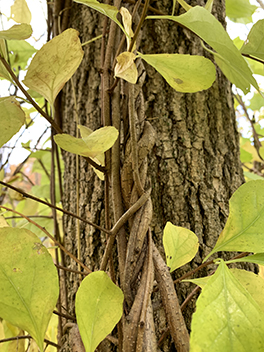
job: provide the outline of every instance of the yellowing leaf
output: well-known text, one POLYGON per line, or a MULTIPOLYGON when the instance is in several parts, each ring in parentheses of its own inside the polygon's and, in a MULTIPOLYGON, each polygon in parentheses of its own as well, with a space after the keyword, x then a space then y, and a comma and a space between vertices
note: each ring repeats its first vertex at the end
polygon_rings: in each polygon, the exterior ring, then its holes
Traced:
POLYGON ((83 138, 84 139, 74 137, 67 134, 57 134, 54 138, 55 142, 63 149, 69 152, 80 155, 93 158, 111 148, 115 142, 118 136, 118 131, 114 127, 110 126, 106 126, 97 130, 93 132, 89 135, 83 138))
POLYGON ((215 80, 216 73, 214 64, 208 59, 201 56, 176 54, 164 54, 144 55, 139 53, 138 55, 157 70, 176 91, 183 92, 187 92, 191 93, 207 89, 212 85, 215 80))
POLYGON ((5 216, 0 215, 0 228, 3 227, 9 227, 9 226, 4 217, 5 216))
POLYGON ((136 57, 132 52, 123 52, 115 59, 117 59, 117 63, 115 67, 115 76, 123 79, 133 84, 135 84, 137 80, 138 76, 138 73, 137 68, 134 62, 134 61, 136 57))
POLYGON ((18 132, 23 125, 25 121, 25 115, 19 104, 14 97, 5 97, 0 99, 0 119, 1 127, 0 142, 0 146, 4 145, 12 136, 18 132))
POLYGON ((117 19, 117 14, 119 13, 118 9, 114 6, 109 5, 107 4, 101 3, 95 0, 74 0, 75 2, 83 4, 91 8, 108 17, 112 20, 121 28, 123 32, 127 35, 127 34, 120 22, 117 19))
POLYGON ((66 31, 54 38, 43 46, 35 55, 30 65, 26 76, 23 82, 30 88, 44 96, 52 106, 56 97, 66 82, 70 79, 77 69, 81 62, 83 57, 83 52, 78 35, 80 34, 74 29, 67 29, 66 31))
MULTIPOLYGON (((1 77, 8 80, 12 82, 13 81, 9 73, 5 67, 2 63, 1 61, 0 63, 0 77, 1 77)), ((0 53, 5 60, 8 61, 8 57, 6 48, 6 44, 4 39, 0 39, 0 53)))
POLYGON ((26 23, 30 24, 31 20, 31 13, 25 0, 15 0, 14 4, 11 7, 11 13, 10 17, 16 22, 21 23, 26 23))
POLYGON ((253 158, 253 160, 260 162, 263 162, 258 155, 256 148, 248 141, 242 145, 241 148, 242 149, 251 154, 253 158))
POLYGON ((248 292, 232 274, 223 261, 221 261, 216 273, 209 279, 197 301, 196 307, 196 311, 193 315, 191 327, 190 344, 190 352, 212 351, 217 352, 230 351, 249 352, 247 351, 263 352, 264 340, 263 330, 264 328, 264 316, 259 306, 248 292))
POLYGON ((264 226, 264 180, 258 180, 254 181, 250 181, 240 187, 232 196, 229 203, 230 205, 230 212, 225 226, 219 237, 217 242, 214 248, 204 260, 204 261, 212 254, 219 251, 223 251, 260 252, 264 252, 264 234, 263 230, 264 226))
POLYGON ((101 271, 97 271, 90 274, 83 280, 76 295, 76 316, 79 329, 86 352, 93 352, 101 341, 111 332, 122 316, 123 310, 123 294, 120 288, 115 285, 105 272, 101 271))
POLYGON ((115 127, 111 126, 105 126, 92 132, 89 136, 84 137, 83 140, 89 149, 91 157, 95 157, 99 154, 103 153, 111 148, 115 142, 118 136, 118 131, 115 127))
MULTIPOLYGON (((124 25, 125 31, 127 32, 128 36, 126 36, 127 42, 127 50, 128 50, 130 45, 131 39, 132 38, 134 34, 132 28, 132 17, 130 13, 127 8, 121 7, 120 12, 124 25)), ((132 52, 135 50, 136 46, 134 43, 134 46, 132 50, 132 52)))
POLYGON ((166 262, 167 266, 169 267, 171 272, 192 260, 197 252, 199 245, 197 236, 191 231, 185 228, 176 226, 171 223, 172 222, 167 222, 164 229, 163 240, 164 250, 165 248, 166 262))
POLYGON ((216 62, 227 78, 239 88, 242 89, 245 94, 250 90, 250 83, 258 90, 258 85, 252 74, 252 73, 246 62, 228 35, 219 21, 207 10, 200 6, 195 6, 181 16, 148 16, 147 19, 168 19, 176 22, 186 27, 196 34, 213 48, 216 53, 213 53, 215 57, 216 62))
MULTIPOLYGON (((86 126, 78 125, 79 130, 80 128, 81 137, 84 138, 89 136, 93 131, 87 127, 86 126)), ((95 161, 98 165, 104 166, 105 164, 105 158, 104 153, 99 153, 96 157, 92 158, 91 159, 95 161)), ((93 167, 93 169, 94 171, 101 180, 104 180, 104 173, 93 167)))
POLYGON ((59 291, 57 271, 50 255, 37 236, 30 231, 24 229, 4 227, 0 229, 0 289, 0 317, 8 321, 12 324, 30 333, 37 343, 41 351, 43 350, 44 338, 49 321, 58 298, 59 291))
POLYGON ((32 33, 32 29, 30 25, 25 23, 23 23, 21 24, 12 26, 10 29, 2 31, 0 31, 0 39, 13 40, 22 40, 26 39, 30 37, 32 33))

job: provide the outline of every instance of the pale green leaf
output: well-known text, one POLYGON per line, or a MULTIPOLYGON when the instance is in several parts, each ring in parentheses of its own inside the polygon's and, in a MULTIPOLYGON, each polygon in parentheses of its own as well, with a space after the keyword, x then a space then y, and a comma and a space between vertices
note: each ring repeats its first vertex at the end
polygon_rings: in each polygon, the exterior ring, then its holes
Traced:
POLYGON ((251 153, 241 148, 240 149, 240 159, 242 163, 244 163, 251 162, 253 159, 253 157, 251 153))
POLYGON ((245 172, 243 172, 246 179, 246 181, 255 180, 263 180, 263 177, 260 176, 251 172, 243 171, 245 172))
POLYGON ((216 73, 214 64, 208 59, 201 56, 176 54, 161 54, 145 55, 138 53, 139 56, 158 71, 174 89, 180 92, 184 92, 191 93, 207 89, 212 85, 215 80, 216 73))
POLYGON ((86 350, 86 352, 93 352, 101 341, 111 332, 122 316, 123 310, 123 293, 112 281, 104 271, 98 271, 90 274, 83 280, 76 295, 76 313, 77 321, 81 337, 86 350))
POLYGON ((23 70, 27 65, 27 63, 29 59, 37 50, 27 42, 26 41, 18 40, 10 40, 12 41, 7 41, 7 45, 9 53, 11 52, 11 54, 9 54, 10 61, 10 65, 12 68, 16 68, 18 73, 18 67, 23 70))
POLYGON ((116 78, 117 77, 121 78, 123 79, 130 83, 135 84, 136 82, 138 77, 138 73, 137 68, 135 62, 134 62, 136 57, 134 53, 130 52, 123 52, 116 58, 117 62, 114 73, 116 78))
POLYGON ((109 5, 107 4, 101 3, 95 0, 73 0, 77 3, 83 4, 91 8, 108 17, 116 23, 122 30, 126 35, 128 35, 125 30, 121 24, 117 19, 117 15, 119 12, 119 10, 114 6, 109 5))
POLYGON ((254 59, 246 58, 246 60, 248 63, 254 75, 255 74, 256 74, 264 76, 264 65, 262 63, 255 60, 254 59))
MULTIPOLYGON (((240 269, 235 268, 231 268, 230 270, 233 275, 248 292, 257 303, 262 311, 264 311, 263 298, 264 286, 264 282, 263 278, 256 274, 252 272, 240 269)), ((264 263, 264 259, 260 262, 264 263)))
POLYGON ((240 187, 232 196, 229 203, 230 205, 230 212, 225 226, 219 237, 215 246, 208 256, 206 257, 204 261, 212 254, 219 251, 224 251, 259 252, 264 251, 264 234, 263 230, 264 226, 264 180, 258 180, 254 181, 250 181, 240 187))
POLYGON ((264 61, 264 34, 263 36, 264 30, 264 19, 260 20, 256 23, 254 25, 251 29, 246 41, 245 42, 240 51, 244 54, 251 55, 249 56, 255 57, 264 61))
POLYGON ((32 33, 32 29, 30 25, 25 23, 24 23, 17 25, 13 25, 10 29, 2 31, 0 31, 0 39, 13 40, 22 40, 26 39, 30 37, 32 33))
POLYGON ((258 86, 246 62, 220 23, 211 13, 202 7, 198 6, 194 7, 184 14, 180 16, 148 16, 147 19, 167 19, 172 20, 188 28, 202 39, 214 49, 216 53, 214 53, 216 63, 217 63, 227 78, 246 94, 250 89, 250 83, 258 90, 258 86))
POLYGON ((186 279, 181 281, 184 282, 190 282, 197 285, 198 286, 203 289, 208 282, 211 277, 212 276, 208 276, 204 277, 191 279, 186 279))
POLYGON ((117 139, 118 137, 118 131, 115 127, 111 126, 106 126, 96 130, 89 135, 83 138, 83 140, 88 148, 90 152, 90 156, 93 157, 97 156, 97 155, 105 152, 111 148, 117 139))
POLYGON ((238 0, 240 1, 234 0, 226 0, 226 14, 232 21, 246 23, 251 22, 251 17, 257 8, 257 6, 253 5, 250 4, 249 0, 238 0))
MULTIPOLYGON (((80 130, 81 137, 84 138, 88 137, 93 131, 87 127, 86 126, 78 125, 78 127, 80 130)), ((99 165, 104 166, 105 164, 105 158, 104 153, 100 153, 95 156, 97 157, 91 158, 91 159, 97 163, 99 165)), ((94 171, 101 180, 104 180, 104 173, 93 167, 93 169, 94 171)))
POLYGON ((176 226, 171 223, 172 222, 167 222, 164 229, 163 240, 163 244, 165 251, 166 259, 166 263, 169 268, 171 272, 192 260, 197 252, 199 245, 197 236, 191 231, 185 228, 176 226))
POLYGON ((93 132, 89 135, 83 138, 77 138, 67 134, 57 134, 54 138, 55 142, 63 149, 69 152, 80 155, 93 158, 111 148, 115 142, 118 136, 118 131, 114 127, 110 126, 106 126, 97 130, 93 132))
POLYGON ((28 87, 43 95, 49 102, 52 106, 56 97, 66 82, 70 79, 77 69, 81 62, 83 57, 83 52, 78 35, 80 34, 74 29, 68 29, 61 34, 57 36, 43 46, 36 54, 31 62, 26 76, 23 82, 28 87))
POLYGON ((250 106, 249 104, 248 108, 254 111, 259 110, 264 106, 264 97, 258 93, 255 93, 251 99, 250 100, 250 106))
POLYGON ((31 13, 25 0, 15 0, 14 4, 11 7, 11 13, 10 17, 16 22, 21 23, 26 23, 30 24, 31 20, 31 13))
POLYGON ((252 255, 240 258, 227 261, 226 260, 226 264, 241 262, 255 263, 256 264, 260 265, 264 265, 264 253, 257 253, 252 255))
POLYGON ((36 235, 26 229, 10 228, 5 227, 0 229, 0 317, 30 333, 37 343, 41 351, 43 350, 44 337, 51 316, 56 304, 59 292, 57 271, 55 267, 51 256, 36 235))
POLYGON ((12 136, 18 132, 23 125, 25 121, 25 115, 19 104, 14 97, 4 97, 0 99, 0 119, 1 127, 0 142, 0 146, 3 146, 12 136))
POLYGON ((236 352, 234 351, 245 352, 251 351, 258 352, 263 352, 264 338, 263 332, 264 326, 264 316, 259 306, 253 298, 234 276, 222 260, 216 272, 210 279, 209 279, 197 301, 196 311, 193 315, 191 327, 190 344, 190 352, 210 351, 219 352, 236 352))

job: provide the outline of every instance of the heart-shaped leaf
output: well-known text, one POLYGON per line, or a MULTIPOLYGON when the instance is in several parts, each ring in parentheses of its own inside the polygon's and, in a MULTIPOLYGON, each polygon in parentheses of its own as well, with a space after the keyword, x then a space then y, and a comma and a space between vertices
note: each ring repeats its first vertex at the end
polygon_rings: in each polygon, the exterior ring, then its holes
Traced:
POLYGON ((229 270, 223 261, 221 261, 216 273, 209 279, 197 301, 196 311, 193 315, 191 327, 190 348, 190 352, 203 351, 212 351, 217 352, 230 351, 238 351, 245 352, 250 351, 259 352, 263 351, 264 341, 263 328, 264 330, 264 315, 256 301, 252 297, 229 270))
POLYGON ((49 102, 52 106, 56 97, 66 82, 70 79, 77 69, 81 62, 83 57, 83 52, 79 37, 79 33, 74 29, 68 29, 61 34, 57 36, 43 46, 36 54, 32 60, 27 72, 26 76, 23 82, 28 87, 43 95, 49 102))
POLYGON ((214 49, 216 53, 213 53, 215 57, 216 62, 227 78, 246 94, 250 89, 250 83, 258 90, 259 88, 256 81, 252 75, 252 73, 244 59, 228 35, 219 21, 208 11, 205 8, 198 6, 192 8, 184 14, 180 16, 148 16, 147 19, 168 19, 176 22, 186 27, 196 34, 214 49))
POLYGON ((90 274, 83 280, 76 295, 76 313, 77 321, 81 337, 86 350, 86 352, 93 352, 101 341, 111 332, 122 316, 123 310, 123 293, 111 280, 105 272, 101 271, 97 271, 90 274))
POLYGON ((47 327, 58 298, 59 290, 57 271, 53 263, 52 258, 37 236, 28 230, 17 228, 2 227, 0 231, 0 317, 8 321, 14 325, 30 333, 37 343, 41 351, 43 350, 44 338, 47 327))
POLYGON ((192 260, 197 252, 199 245, 197 236, 191 231, 185 228, 176 226, 171 223, 172 222, 167 222, 165 228, 164 227, 163 241, 166 257, 166 263, 169 268, 171 272, 192 260))
POLYGON ((156 69, 174 89, 180 92, 191 93, 207 89, 215 82, 216 73, 214 64, 208 59, 201 56, 176 54, 163 54, 145 55, 138 53, 140 57, 156 69))
POLYGON ((253 252, 255 253, 263 251, 264 253, 264 234, 263 230, 264 226, 264 180, 257 180, 255 181, 250 181, 240 187, 233 195, 230 200, 230 212, 225 226, 219 237, 217 242, 214 248, 205 259, 204 262, 212 254, 218 251, 240 251, 253 252))
POLYGON ((10 17, 15 21, 19 23, 26 23, 30 24, 31 20, 31 13, 25 0, 15 0, 14 4, 11 7, 11 15, 10 17))
POLYGON ((0 39, 13 40, 22 40, 26 39, 30 37, 32 33, 32 29, 30 25, 25 23, 23 23, 21 24, 15 25, 10 28, 10 29, 2 31, 0 31, 0 39))
POLYGON ((0 146, 4 145, 14 135, 18 132, 23 125, 25 121, 25 113, 21 108, 19 103, 17 102, 15 98, 11 97, 4 97, 0 99, 0 120, 2 128, 0 138, 0 146))

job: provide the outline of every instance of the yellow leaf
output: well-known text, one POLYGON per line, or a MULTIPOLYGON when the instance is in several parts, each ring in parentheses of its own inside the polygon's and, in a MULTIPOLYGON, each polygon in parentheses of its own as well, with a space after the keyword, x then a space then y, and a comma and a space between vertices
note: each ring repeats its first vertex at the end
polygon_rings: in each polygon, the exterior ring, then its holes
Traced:
MULTIPOLYGON (((12 79, 10 75, 3 64, 0 61, 0 77, 1 77, 8 80, 12 82, 12 79)), ((7 57, 8 59, 6 48, 5 41, 4 39, 0 39, 0 53, 2 56, 7 62, 7 57)))
POLYGON ((253 157, 253 160, 259 162, 263 162, 258 155, 257 151, 253 145, 248 141, 246 143, 241 146, 241 148, 249 153, 251 153, 253 157))
POLYGON ((130 52, 122 52, 117 58, 117 63, 115 67, 115 76, 123 79, 133 84, 135 84, 137 80, 138 76, 137 68, 134 62, 135 58, 136 58, 135 54, 134 54, 130 52))
POLYGON ((25 115, 18 102, 12 97, 4 97, 0 99, 0 119, 1 127, 0 142, 0 146, 4 145, 15 133, 17 133, 24 123, 25 119, 25 115))
POLYGON ((28 87, 43 95, 49 102, 52 106, 56 97, 66 82, 70 79, 77 69, 81 62, 83 57, 83 52, 79 37, 79 33, 74 29, 68 29, 44 45, 35 55, 30 65, 26 76, 23 82, 28 87))
POLYGON ((0 31, 0 39, 13 40, 22 40, 26 39, 30 37, 32 33, 32 29, 30 25, 25 23, 23 23, 21 24, 15 25, 10 28, 10 29, 2 31, 0 31))
MULTIPOLYGON (((131 41, 131 39, 134 35, 132 28, 132 17, 130 13, 126 8, 122 7, 121 7, 120 11, 119 11, 122 17, 123 22, 125 30, 129 36, 126 36, 127 44, 127 49, 128 51, 131 41)), ((136 47, 135 43, 132 50, 132 53, 135 49, 136 47)))
POLYGON ((10 16, 15 22, 20 23, 26 23, 30 24, 31 20, 31 13, 25 0, 15 0, 14 4, 11 7, 11 14, 10 16))

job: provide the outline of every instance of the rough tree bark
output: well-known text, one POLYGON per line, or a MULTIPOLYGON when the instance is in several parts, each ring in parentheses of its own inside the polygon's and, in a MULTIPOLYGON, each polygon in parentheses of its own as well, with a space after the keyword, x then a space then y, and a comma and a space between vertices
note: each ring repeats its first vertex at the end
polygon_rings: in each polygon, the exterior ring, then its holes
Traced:
MULTIPOLYGON (((153 241, 163 257, 162 236, 163 229, 167 221, 192 230, 198 236, 200 245, 197 255, 191 263, 176 271, 174 278, 180 277, 186 272, 199 265, 213 247, 224 225, 228 215, 228 201, 231 195, 244 181, 239 159, 239 143, 230 84, 218 68, 216 82, 206 91, 193 94, 184 94, 174 91, 153 68, 147 65, 141 65, 141 82, 135 87, 137 126, 137 138, 143 138, 145 128, 149 127, 155 139, 149 135, 143 146, 149 153, 142 156, 141 176, 147 172, 144 189, 152 188, 151 197, 153 214, 150 227, 153 241)), ((64 89, 59 110, 64 131, 76 136, 76 129, 73 88, 76 96, 79 123, 94 130, 102 126, 101 113, 101 105, 103 89, 101 85, 102 65, 100 58, 102 41, 98 40, 84 47, 84 59, 73 79, 64 89)), ((79 206, 80 216, 85 217, 100 225, 105 226, 104 186, 85 160, 81 157, 79 170, 76 169, 76 156, 64 152, 65 169, 63 206, 68 210, 76 212, 76 189, 79 182, 80 202, 79 206)), ((144 23, 141 35, 140 50, 144 53, 185 53, 207 56, 195 35, 169 21, 148 21, 144 23)), ((79 30, 82 43, 101 34, 105 21, 103 17, 87 7, 73 3, 70 9, 68 26, 79 30)), ((99 270, 107 239, 104 234, 90 226, 80 223, 81 243, 81 260, 92 270, 99 270)), ((120 82, 111 99, 118 102, 121 115, 121 144, 119 161, 125 164, 129 151, 128 142, 129 138, 127 104, 128 90, 126 84, 120 82)), ((160 292, 152 294, 156 340, 160 339, 168 324, 165 313, 161 303, 160 292)), ((73 218, 64 217, 66 248, 77 256, 76 222, 73 218)), ((79 275, 67 272, 67 304, 69 313, 74 315, 74 299, 79 283, 79 275)), ((224 26, 224 0, 214 0, 213 13, 224 26)), ((177 284, 177 294, 181 304, 194 287, 188 284, 177 284)), ((172 1, 163 0, 149 4, 165 13, 171 13, 172 1)), ((169 351, 175 350, 171 337, 162 339, 162 345, 156 350, 169 351)), ((193 300, 183 312, 189 327, 194 305, 193 300)), ((69 341, 68 330, 65 331, 63 352, 75 351, 69 341)), ((101 351, 115 351, 118 347, 106 341, 99 347, 101 351)), ((143 351, 155 351, 155 342, 151 345, 152 338, 147 337, 148 346, 144 345, 143 351)), ((117 249, 115 244, 114 250, 113 268, 117 267, 117 249)), ((123 207, 127 209, 129 201, 123 191, 123 207)), ((111 209, 111 227, 118 215, 111 209)), ((67 259, 66 265, 76 270, 75 263, 67 259)), ((196 1, 188 2, 192 5, 204 5, 204 1, 196 1)), ((121 34, 117 28, 115 45, 119 42, 121 34)), ((153 258, 156 267, 158 259, 158 253, 154 251, 153 258)), ((132 304, 128 296, 126 308, 128 313, 132 304)), ((147 271, 144 264, 141 270, 142 280, 147 271)), ((128 287, 131 292, 132 301, 135 297, 134 287, 128 287)), ((142 245, 149 248, 150 240, 145 239, 142 245)), ((151 206, 148 201, 145 205, 151 214, 151 206)), ((60 11, 67 6, 56 0, 60 5, 60 11)), ((155 278, 159 284, 160 279, 157 269, 155 278)), ((134 349, 123 345, 124 352, 134 349)), ((180 14, 184 11, 176 6, 176 13, 180 14)), ((116 102, 112 107, 113 115, 117 106, 116 102)), ((138 288, 139 280, 134 279, 134 284, 138 288)), ((131 232, 131 222, 125 229, 131 232)), ((124 1, 123 6, 134 8, 124 1)), ((108 23, 105 41, 110 27, 108 23)), ((120 285, 120 273, 116 280, 120 285)), ((136 216, 140 217, 139 211, 136 216)))

